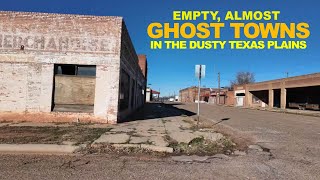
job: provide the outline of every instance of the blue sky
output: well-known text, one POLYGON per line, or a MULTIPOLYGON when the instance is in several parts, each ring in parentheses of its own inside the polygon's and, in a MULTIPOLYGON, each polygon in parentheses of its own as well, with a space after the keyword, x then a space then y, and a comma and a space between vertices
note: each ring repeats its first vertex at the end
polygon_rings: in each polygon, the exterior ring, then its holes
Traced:
MULTIPOLYGON (((162 95, 177 94, 180 89, 190 86, 197 85, 197 80, 194 76, 194 66, 197 64, 203 64, 207 65, 207 75, 202 84, 207 87, 217 87, 217 72, 221 71, 221 86, 228 86, 238 71, 250 71, 255 73, 256 81, 261 81, 286 77, 285 72, 289 72, 289 76, 293 76, 312 73, 320 72, 319 34, 320 30, 318 2, 314 0, 292 0, 288 1, 270 0, 165 0, 158 1, 142 0, 119 0, 115 1, 107 0, 56 0, 52 1, 28 0, 12 0, 1 2, 1 10, 33 11, 42 12, 68 13, 115 16, 123 16, 127 25, 137 53, 147 55, 149 66, 149 82, 154 90, 161 90, 162 95), (146 30, 148 25, 153 22, 172 22, 172 10, 217 10, 223 13, 229 10, 277 10, 282 11, 278 22, 307 22, 310 26, 311 36, 307 39, 308 47, 306 50, 200 50, 150 50, 149 45, 150 39, 147 34, 146 30)), ((227 37, 233 35, 229 32, 225 32, 224 36, 227 37)))

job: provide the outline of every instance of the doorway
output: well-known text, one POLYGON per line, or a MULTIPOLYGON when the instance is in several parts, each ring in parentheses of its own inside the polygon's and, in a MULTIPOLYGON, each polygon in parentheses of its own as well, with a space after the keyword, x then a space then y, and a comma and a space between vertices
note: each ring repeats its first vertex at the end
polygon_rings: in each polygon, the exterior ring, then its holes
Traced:
POLYGON ((245 93, 236 93, 236 106, 240 107, 243 106, 244 106, 244 101, 245 93))

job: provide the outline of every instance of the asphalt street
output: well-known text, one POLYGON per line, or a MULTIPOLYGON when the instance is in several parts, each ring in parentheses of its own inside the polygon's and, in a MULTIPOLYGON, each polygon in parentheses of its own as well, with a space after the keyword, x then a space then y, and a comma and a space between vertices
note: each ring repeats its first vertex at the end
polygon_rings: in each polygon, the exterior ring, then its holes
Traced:
MULTIPOLYGON (((243 109, 206 105, 202 105, 202 115, 213 121, 219 122, 224 119, 220 124, 230 127, 238 131, 241 131, 253 137, 257 143, 271 150, 272 157, 267 152, 249 151, 246 156, 241 156, 214 158, 210 158, 204 162, 176 162, 170 157, 160 157, 142 154, 129 156, 123 156, 112 154, 85 155, 81 154, 69 156, 65 155, 44 155, 0 154, 0 179, 316 179, 320 179, 320 137, 320 118, 307 116, 243 109)), ((193 112, 197 107, 193 104, 175 106, 193 112)))

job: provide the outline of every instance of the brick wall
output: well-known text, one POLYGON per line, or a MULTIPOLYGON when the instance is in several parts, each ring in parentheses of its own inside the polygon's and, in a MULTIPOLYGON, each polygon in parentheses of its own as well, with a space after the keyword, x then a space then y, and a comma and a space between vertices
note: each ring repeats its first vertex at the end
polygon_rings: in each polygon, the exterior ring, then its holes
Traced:
POLYGON ((46 64, 20 63, 0 63, 0 111, 31 112, 41 112, 39 111, 50 112, 51 110, 51 102, 52 86, 52 82, 48 81, 48 74, 53 74, 53 66, 46 64))
POLYGON ((226 94, 226 105, 233 106, 234 104, 235 99, 234 95, 234 91, 227 91, 226 94))
POLYGON ((120 68, 124 70, 130 77, 130 84, 128 84, 130 90, 129 101, 129 105, 128 109, 122 110, 119 114, 119 119, 121 120, 125 118, 134 111, 145 103, 145 96, 142 92, 146 93, 146 79, 140 66, 139 65, 139 60, 133 45, 125 23, 123 22, 122 26, 121 47, 121 54, 120 58, 121 60, 121 64, 120 68))
MULTIPOLYGON (((180 101, 183 102, 195 102, 198 98, 198 87, 194 86, 195 87, 191 87, 180 90, 179 93, 180 101)), ((200 100, 203 101, 208 101, 210 94, 210 88, 201 88, 200 93, 200 100)))
POLYGON ((117 54, 119 50, 120 41, 119 37, 121 29, 122 17, 117 17, 69 15, 38 13, 6 12, 1 11, 0 14, 0 46, 1 52, 7 52, 20 53, 21 46, 23 45, 26 53, 30 54, 31 53, 39 54, 41 52, 45 54, 60 53, 89 53, 93 54, 102 53, 117 54))
POLYGON ((147 79, 147 60, 146 55, 138 55, 138 62, 142 72, 145 78, 147 79))

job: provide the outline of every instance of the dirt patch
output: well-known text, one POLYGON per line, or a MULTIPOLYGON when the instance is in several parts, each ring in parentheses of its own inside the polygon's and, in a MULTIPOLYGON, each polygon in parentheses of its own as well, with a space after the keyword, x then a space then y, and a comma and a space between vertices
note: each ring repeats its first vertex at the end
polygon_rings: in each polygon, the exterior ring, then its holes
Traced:
POLYGON ((210 129, 214 130, 214 131, 222 134, 236 144, 238 150, 245 150, 247 149, 249 145, 254 144, 255 140, 253 137, 247 134, 240 131, 234 129, 226 125, 220 124, 220 122, 214 122, 205 118, 201 117, 201 119, 199 123, 199 127, 198 127, 195 125, 191 128, 196 129, 210 129))
POLYGON ((193 116, 194 117, 187 118, 182 121, 192 124, 190 128, 181 128, 182 130, 186 130, 186 129, 194 131, 196 131, 204 129, 210 129, 218 133, 219 133, 223 134, 226 138, 225 137, 225 141, 230 142, 236 144, 236 147, 232 147, 231 150, 237 149, 238 150, 242 150, 242 151, 247 149, 249 145, 254 144, 255 140, 250 136, 225 125, 220 124, 212 121, 205 118, 201 117, 199 124, 197 124, 197 118, 193 116))
POLYGON ((69 141, 75 144, 91 143, 92 142, 99 137, 105 132, 109 131, 111 128, 100 129, 102 128, 87 128, 83 126, 58 127, 33 127, 27 126, 17 127, 5 126, 0 128, 0 143, 5 144, 61 144, 65 141, 69 141))
POLYGON ((104 124, 109 123, 111 124, 115 122, 111 121, 109 122, 104 119, 94 117, 91 113, 79 113, 65 112, 61 112, 41 113, 43 112, 37 113, 28 113, 30 112, 22 113, 4 112, 0 112, 0 122, 6 122, 4 121, 15 122, 42 122, 40 123, 47 122, 61 122, 65 123, 68 122, 85 123, 83 122, 92 123, 100 123, 104 124))

